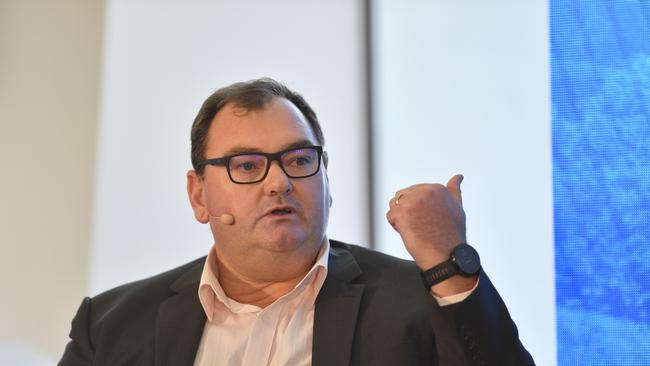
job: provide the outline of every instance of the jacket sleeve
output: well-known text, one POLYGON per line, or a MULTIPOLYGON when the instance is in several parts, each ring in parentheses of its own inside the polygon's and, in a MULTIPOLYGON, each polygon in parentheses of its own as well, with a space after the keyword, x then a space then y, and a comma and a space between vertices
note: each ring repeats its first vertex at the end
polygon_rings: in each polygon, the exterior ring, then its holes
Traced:
POLYGON ((457 332, 460 342, 468 361, 472 365, 488 365, 511 366, 535 365, 534 360, 519 340, 518 331, 503 301, 486 274, 482 270, 479 285, 471 295, 462 302, 443 308, 445 312, 449 310, 457 328, 457 332))
POLYGON ((89 325, 90 321, 91 299, 86 296, 83 300, 72 322, 71 330, 69 335, 70 339, 65 349, 62 357, 58 364, 60 366, 73 366, 92 365, 94 357, 95 351, 90 339, 89 325))

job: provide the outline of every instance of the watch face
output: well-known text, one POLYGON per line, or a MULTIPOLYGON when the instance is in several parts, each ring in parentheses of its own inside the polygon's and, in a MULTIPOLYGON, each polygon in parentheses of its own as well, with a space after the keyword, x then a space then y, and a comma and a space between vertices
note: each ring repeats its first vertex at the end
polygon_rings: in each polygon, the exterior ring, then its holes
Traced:
POLYGON ((462 273, 470 275, 476 274, 480 268, 480 260, 479 256, 477 252, 474 248, 467 244, 463 243, 456 247, 453 252, 453 257, 454 261, 462 273))

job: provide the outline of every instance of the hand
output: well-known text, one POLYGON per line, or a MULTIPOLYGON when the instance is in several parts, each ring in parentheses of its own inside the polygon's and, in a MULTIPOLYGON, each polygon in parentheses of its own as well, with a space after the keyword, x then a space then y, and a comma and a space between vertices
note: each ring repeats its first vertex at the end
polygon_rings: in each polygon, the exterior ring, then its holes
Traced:
POLYGON ((465 216, 462 206, 462 200, 460 186, 463 176, 458 174, 450 179, 446 186, 439 184, 419 184, 397 191, 394 197, 390 200, 387 215, 388 221, 400 235, 407 250, 421 269, 426 270, 448 259, 454 247, 458 244, 466 241, 465 216))
MULTIPOLYGON (((463 177, 459 174, 451 178, 446 186, 439 184, 419 184, 397 191, 394 197, 389 201, 389 210, 386 215, 389 223, 400 235, 407 250, 421 270, 427 270, 449 259, 453 248, 460 243, 466 242, 465 214, 462 205, 462 199, 460 187, 463 177)), ((472 287, 475 280, 467 282, 466 279, 455 276, 433 287, 445 288, 441 295, 444 296, 465 291, 472 287), (450 283, 459 285, 449 287, 450 283)))

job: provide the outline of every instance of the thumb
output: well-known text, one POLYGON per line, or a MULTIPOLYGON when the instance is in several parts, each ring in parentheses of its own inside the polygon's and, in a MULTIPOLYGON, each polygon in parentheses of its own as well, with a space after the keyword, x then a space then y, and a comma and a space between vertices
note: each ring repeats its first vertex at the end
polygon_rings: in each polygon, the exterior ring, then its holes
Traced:
POLYGON ((453 176, 448 182, 446 187, 452 197, 462 206, 462 198, 460 185, 464 178, 462 174, 458 174, 454 176, 453 176))

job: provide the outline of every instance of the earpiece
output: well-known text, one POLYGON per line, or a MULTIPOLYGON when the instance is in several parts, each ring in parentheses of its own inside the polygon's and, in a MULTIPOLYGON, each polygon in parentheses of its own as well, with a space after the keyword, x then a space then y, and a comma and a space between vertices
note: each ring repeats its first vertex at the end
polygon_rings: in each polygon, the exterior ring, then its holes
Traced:
POLYGON ((233 215, 225 213, 219 216, 208 215, 211 218, 219 219, 220 223, 224 225, 233 225, 235 220, 233 215))

